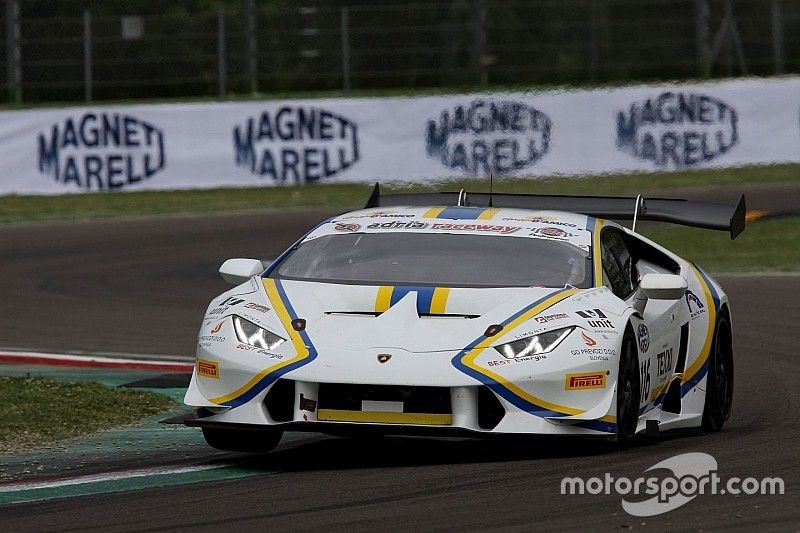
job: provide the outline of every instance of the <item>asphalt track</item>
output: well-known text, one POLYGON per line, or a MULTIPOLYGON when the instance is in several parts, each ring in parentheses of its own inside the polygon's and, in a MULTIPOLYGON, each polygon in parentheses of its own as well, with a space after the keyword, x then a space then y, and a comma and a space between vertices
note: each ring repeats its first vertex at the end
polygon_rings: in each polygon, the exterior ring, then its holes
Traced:
MULTIPOLYGON (((393 439, 365 441, 299 435, 270 455, 256 458, 207 450, 192 454, 191 464, 226 460, 254 474, 239 479, 1 506, 0 523, 5 531, 48 530, 156 531, 194 528, 212 530, 320 529, 351 530, 488 528, 518 530, 594 529, 699 530, 721 529, 797 531, 800 526, 800 437, 795 409, 800 405, 797 325, 800 320, 800 277, 720 277, 730 296, 735 327, 736 389, 733 416, 722 433, 671 436, 621 451, 595 441, 456 441, 393 439), (656 517, 636 518, 623 512, 618 495, 561 496, 560 485, 563 476, 639 476, 658 461, 685 452, 706 452, 717 458, 720 477, 783 477, 787 491, 783 496, 702 495, 677 510, 656 517)), ((0 345, 38 350, 72 350, 192 356, 197 327, 208 299, 227 287, 215 273, 223 259, 234 256, 273 257, 310 225, 329 213, 322 211, 105 220, 78 223, 5 226, 0 230, 0 262, 5 279, 0 288, 5 313, 0 321, 0 345)), ((147 456, 121 462, 120 467, 149 466, 147 456)), ((174 464, 186 464, 183 454, 176 454, 174 464)), ((160 454, 157 463, 170 462, 160 454)))

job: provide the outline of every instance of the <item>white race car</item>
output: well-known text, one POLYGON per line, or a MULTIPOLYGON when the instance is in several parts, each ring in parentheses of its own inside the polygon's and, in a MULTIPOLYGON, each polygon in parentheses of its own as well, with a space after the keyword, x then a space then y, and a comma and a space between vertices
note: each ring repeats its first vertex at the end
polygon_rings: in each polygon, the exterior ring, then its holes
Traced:
POLYGON ((609 219, 655 220, 730 231, 732 239, 744 229, 744 198, 735 206, 661 199, 516 195, 482 193, 380 194, 377 184, 365 209, 340 215, 319 224, 268 266, 255 259, 230 259, 219 269, 224 278, 238 286, 211 301, 199 332, 196 365, 184 402, 196 410, 184 423, 201 427, 207 443, 222 450, 265 452, 277 446, 283 431, 464 436, 527 434, 606 436, 625 443, 637 434, 684 428, 721 429, 730 414, 733 390, 732 330, 728 298, 717 283, 699 267, 609 219))

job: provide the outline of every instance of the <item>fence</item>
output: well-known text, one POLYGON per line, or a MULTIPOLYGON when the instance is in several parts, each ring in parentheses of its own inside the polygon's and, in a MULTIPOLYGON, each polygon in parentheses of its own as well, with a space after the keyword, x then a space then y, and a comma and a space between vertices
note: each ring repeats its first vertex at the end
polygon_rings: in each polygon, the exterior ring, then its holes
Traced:
POLYGON ((390 1, 357 5, 338 0, 307 0, 302 3, 264 0, 5 0, 0 77, 8 103, 179 97, 222 97, 256 93, 285 93, 299 91, 404 90, 441 87, 461 90, 474 87, 612 83, 636 80, 703 78, 800 72, 800 35, 789 30, 800 23, 800 1, 784 0, 458 0, 431 2, 390 1))

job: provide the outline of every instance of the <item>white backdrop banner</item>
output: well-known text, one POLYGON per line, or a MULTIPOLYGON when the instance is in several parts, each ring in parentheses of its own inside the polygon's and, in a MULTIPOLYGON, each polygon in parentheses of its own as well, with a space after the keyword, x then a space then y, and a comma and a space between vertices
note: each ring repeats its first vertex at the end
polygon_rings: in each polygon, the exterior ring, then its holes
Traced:
POLYGON ((99 191, 288 185, 310 182, 430 181, 465 176, 523 176, 568 175, 722 167, 800 161, 800 77, 770 79, 744 79, 713 83, 671 84, 591 90, 492 93, 396 98, 357 98, 83 107, 0 112, 0 194, 57 194, 99 191))

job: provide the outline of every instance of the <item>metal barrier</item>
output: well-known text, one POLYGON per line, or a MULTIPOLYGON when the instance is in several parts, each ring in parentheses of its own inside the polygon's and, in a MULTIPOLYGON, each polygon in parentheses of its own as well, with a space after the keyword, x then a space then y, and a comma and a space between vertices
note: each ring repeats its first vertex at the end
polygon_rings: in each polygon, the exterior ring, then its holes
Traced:
POLYGON ((429 2, 400 1, 354 4, 338 0, 306 0, 303 5, 275 0, 208 0, 204 11, 193 10, 199 2, 150 0, 5 0, 0 76, 7 103, 151 98, 224 97, 246 94, 306 91, 401 90, 441 87, 460 90, 493 86, 614 83, 641 80, 721 77, 748 74, 762 75, 800 71, 800 37, 789 29, 800 23, 800 2, 789 0, 460 0, 429 2))

